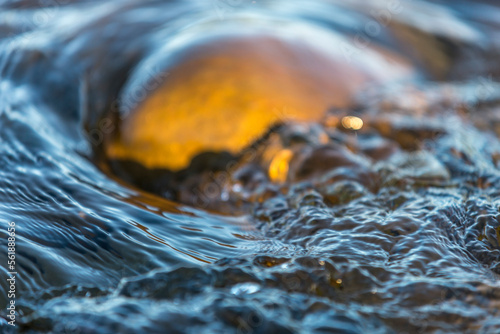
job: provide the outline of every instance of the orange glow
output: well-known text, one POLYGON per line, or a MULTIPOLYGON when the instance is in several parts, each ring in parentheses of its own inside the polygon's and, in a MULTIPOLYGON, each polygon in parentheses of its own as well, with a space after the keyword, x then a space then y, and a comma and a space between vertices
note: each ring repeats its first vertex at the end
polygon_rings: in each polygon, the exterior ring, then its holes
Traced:
POLYGON ((343 117, 341 122, 342 122, 343 127, 347 129, 358 130, 360 130, 363 126, 363 121, 361 118, 354 116, 345 116, 347 117, 343 117))
MULTIPOLYGON (((355 62, 348 61, 341 55, 327 55, 311 47, 305 42, 288 42, 273 36, 259 35, 221 38, 186 48, 177 62, 168 69, 169 74, 165 82, 120 123, 120 135, 108 139, 105 147, 108 158, 134 160, 149 168, 164 168, 176 171, 187 167, 194 156, 205 151, 226 151, 236 154, 261 136, 275 123, 291 119, 302 121, 319 121, 329 107, 348 107, 352 95, 359 87, 369 81, 380 80, 373 73, 359 69, 355 62)), ((403 62, 401 62, 402 73, 407 73, 403 62)))
POLYGON ((338 117, 333 115, 329 115, 324 121, 324 123, 326 126, 334 128, 337 127, 338 123, 339 123, 339 119, 338 117))
POLYGON ((280 183, 284 183, 287 179, 289 167, 289 163, 293 156, 293 151, 286 149, 279 151, 273 159, 269 167, 269 176, 272 182, 280 183))

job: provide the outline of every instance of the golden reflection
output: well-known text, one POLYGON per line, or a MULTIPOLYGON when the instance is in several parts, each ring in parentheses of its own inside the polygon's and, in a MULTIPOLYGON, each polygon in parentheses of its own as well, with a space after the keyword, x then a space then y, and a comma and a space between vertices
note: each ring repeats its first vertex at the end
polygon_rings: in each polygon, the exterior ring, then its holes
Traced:
MULTIPOLYGON (((245 35, 237 37, 225 37, 205 43, 198 43, 188 47, 175 59, 180 59, 169 68, 166 81, 121 122, 119 134, 109 139, 105 147, 108 158, 134 160, 149 168, 164 168, 176 171, 186 168, 195 155, 207 151, 237 153, 261 136, 273 125, 278 122, 291 119, 301 121, 318 121, 329 107, 347 107, 350 103, 351 97, 358 88, 369 81, 381 81, 380 75, 374 73, 341 54, 326 54, 299 40, 285 41, 275 36, 259 35, 245 35)), ((386 56, 392 59, 391 69, 396 69, 385 77, 405 75, 409 72, 405 62, 386 53, 381 53, 382 58, 386 56)), ((359 129, 363 124, 355 118, 350 118, 351 129, 359 129)), ((277 171, 273 176, 276 180, 283 180, 283 173, 277 171)))
POLYGON ((289 163, 293 156, 293 151, 286 149, 279 151, 273 159, 269 167, 269 176, 272 182, 283 183, 287 180, 288 173, 289 167, 289 163))
POLYGON ((346 116, 344 117, 343 117, 341 122, 343 127, 347 129, 358 130, 360 130, 363 126, 363 121, 361 118, 354 116, 346 116))

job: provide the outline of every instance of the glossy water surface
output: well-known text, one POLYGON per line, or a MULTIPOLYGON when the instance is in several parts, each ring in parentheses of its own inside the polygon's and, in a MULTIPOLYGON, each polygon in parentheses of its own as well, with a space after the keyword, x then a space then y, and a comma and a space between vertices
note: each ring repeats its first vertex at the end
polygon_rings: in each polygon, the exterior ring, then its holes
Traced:
POLYGON ((50 333, 454 333, 500 333, 500 83, 500 8, 487 1, 399 1, 394 5, 381 1, 202 1, 40 1, 20 0, 3 2, 0 8, 0 265, 0 323, 3 332, 50 333), (114 172, 99 147, 113 123, 103 121, 120 99, 133 72, 146 66, 160 49, 186 27, 207 19, 223 21, 229 16, 247 12, 284 17, 333 30, 355 46, 345 56, 381 45, 411 60, 419 81, 377 85, 360 90, 353 107, 330 110, 321 122, 284 124, 252 148, 250 163, 243 157, 231 175, 199 173, 195 192, 181 190, 191 186, 188 179, 173 196, 159 178, 153 188, 150 175, 125 178, 114 172), (7 325, 7 223, 16 222, 16 285, 17 327, 7 325))

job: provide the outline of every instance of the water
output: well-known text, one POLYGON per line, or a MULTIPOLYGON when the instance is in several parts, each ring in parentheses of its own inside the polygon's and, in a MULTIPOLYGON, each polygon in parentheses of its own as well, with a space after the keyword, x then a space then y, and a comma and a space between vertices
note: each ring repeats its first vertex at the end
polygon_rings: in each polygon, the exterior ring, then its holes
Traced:
POLYGON ((192 1, 111 1, 103 3, 88 1, 31 2, 27 1, 2 2, 0 17, 0 166, 0 233, 2 273, 0 299, 2 332, 51 333, 182 333, 186 332, 287 333, 297 332, 386 333, 500 333, 500 145, 499 27, 500 9, 491 2, 436 2, 402 1, 396 11, 383 2, 315 3, 192 1), (221 19, 250 9, 315 22, 350 39, 363 35, 371 45, 383 45, 410 59, 420 79, 360 89, 354 106, 332 110, 319 122, 286 124, 261 141, 252 153, 257 164, 248 165, 243 156, 230 178, 214 181, 212 174, 200 173, 196 187, 203 190, 215 185, 215 191, 170 194, 168 187, 147 188, 159 175, 127 179, 117 174, 99 147, 112 124, 102 122, 119 99, 129 77, 157 52, 163 41, 194 22, 208 17, 221 19), (8 326, 7 231, 9 221, 16 225, 16 327, 8 326), (286 162, 285 184, 281 175, 272 183, 267 177, 268 153, 277 151, 286 162), (391 25, 376 34, 365 31, 375 11, 381 21, 389 12, 391 25), (363 120, 363 128, 354 132, 345 117, 363 120))

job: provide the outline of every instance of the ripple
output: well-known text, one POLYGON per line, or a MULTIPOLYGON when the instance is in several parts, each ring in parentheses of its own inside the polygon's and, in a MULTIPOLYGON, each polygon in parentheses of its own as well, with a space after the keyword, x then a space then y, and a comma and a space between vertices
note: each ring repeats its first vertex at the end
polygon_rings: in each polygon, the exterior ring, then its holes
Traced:
MULTIPOLYGON (((197 190, 216 184, 215 196, 200 201, 199 193, 187 191, 181 194, 185 204, 179 204, 159 173, 136 179, 117 176, 103 158, 100 146, 118 112, 115 107, 132 73, 158 55, 166 38, 201 17, 257 9, 216 0, 218 11, 209 3, 194 1, 135 1, 98 3, 90 1, 71 1, 47 10, 36 1, 22 0, 0 5, 0 226, 0 248, 7 249, 7 223, 16 222, 17 303, 19 332, 87 333, 188 332, 342 332, 346 333, 499 332, 500 286, 500 140, 498 123, 498 26, 493 19, 497 6, 469 2, 432 4, 423 2, 409 6, 404 0, 401 15, 394 15, 394 26, 370 40, 407 55, 404 50, 432 49, 436 58, 417 53, 412 56, 421 63, 422 81, 366 88, 353 100, 354 106, 329 111, 323 120, 299 124, 292 122, 276 128, 237 158, 236 168, 226 175, 196 174, 197 190), (53 15, 46 23, 33 20, 34 15, 53 15), (268 172, 272 161, 279 171, 270 176, 268 172), (429 20, 430 13, 443 15, 438 21, 429 20), (457 51, 452 58, 443 44, 457 51), (451 62, 440 68, 438 59, 451 62), (405 43, 397 42, 406 31, 405 43), (442 83, 424 79, 442 78, 442 83), (282 159, 271 159, 281 152, 282 159)), ((355 36, 370 19, 365 13, 378 8, 377 2, 359 3, 316 2, 309 6, 280 2, 259 4, 258 10, 312 21, 343 36, 355 36)), ((7 304, 7 268, 0 265, 0 305, 7 304)), ((9 329, 4 308, 0 311, 0 326, 6 333, 9 329)), ((189 178, 178 187, 194 185, 189 178)), ((6 253, 1 252, 0 262, 7 263, 6 253)))

